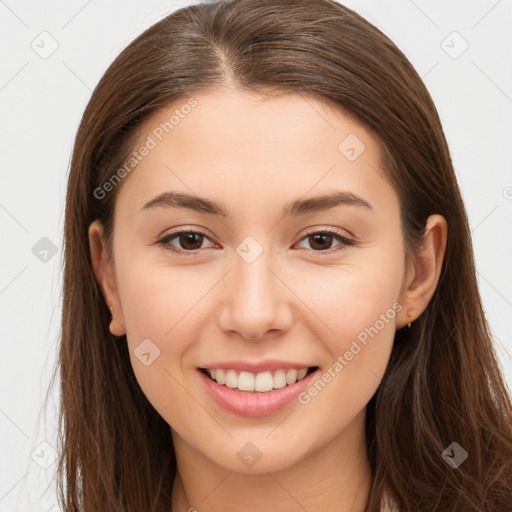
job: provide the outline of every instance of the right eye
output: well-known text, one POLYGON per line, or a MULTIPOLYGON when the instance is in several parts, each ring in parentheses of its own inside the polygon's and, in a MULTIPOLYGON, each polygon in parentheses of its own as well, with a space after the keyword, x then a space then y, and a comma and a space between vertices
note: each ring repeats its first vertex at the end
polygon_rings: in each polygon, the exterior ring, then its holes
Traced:
POLYGON ((156 242, 166 247, 165 248, 177 253, 186 254, 194 254, 200 247, 204 239, 208 239, 207 235, 201 232, 190 230, 182 230, 166 235, 156 242), (175 238, 183 248, 178 248, 171 243, 175 238))

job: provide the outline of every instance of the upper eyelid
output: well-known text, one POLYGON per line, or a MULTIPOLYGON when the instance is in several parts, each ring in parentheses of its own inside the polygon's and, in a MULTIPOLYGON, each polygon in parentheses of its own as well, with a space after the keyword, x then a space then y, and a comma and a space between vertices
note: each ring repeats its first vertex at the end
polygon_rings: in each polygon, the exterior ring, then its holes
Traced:
MULTIPOLYGON (((356 238, 351 232, 346 229, 342 228, 324 227, 314 227, 302 235, 301 239, 308 235, 325 232, 329 232, 343 236, 337 232, 339 231, 344 231, 349 235, 344 238, 350 238, 355 240, 356 238)), ((175 231, 162 235, 158 237, 160 239, 165 238, 183 233, 190 233, 199 234, 206 237, 210 239, 214 238, 202 229, 204 228, 180 228, 175 231)))
MULTIPOLYGON (((346 232, 350 237, 356 238, 351 231, 344 227, 334 226, 327 224, 320 223, 309 227, 307 232, 305 234, 320 232, 326 230, 338 230, 346 232)), ((197 226, 197 227, 193 224, 188 225, 184 224, 183 226, 179 226, 174 228, 170 228, 171 230, 175 229, 177 231, 172 231, 166 235, 160 235, 162 236, 166 236, 170 234, 175 234, 183 232, 190 232, 199 233, 204 235, 209 236, 210 231, 206 228, 197 226)))

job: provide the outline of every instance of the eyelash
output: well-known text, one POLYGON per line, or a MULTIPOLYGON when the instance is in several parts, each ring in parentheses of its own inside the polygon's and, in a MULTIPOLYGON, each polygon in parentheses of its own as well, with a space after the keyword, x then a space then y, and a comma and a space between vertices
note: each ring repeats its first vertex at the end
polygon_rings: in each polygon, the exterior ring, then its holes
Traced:
MULTIPOLYGON (((312 252, 320 254, 331 254, 340 251, 345 250, 347 246, 355 245, 355 241, 346 237, 338 230, 327 228, 319 231, 313 231, 304 235, 299 242, 313 235, 320 234, 329 234, 334 235, 334 238, 342 244, 337 248, 324 250, 317 250, 319 251, 312 250, 312 252)), ((209 239, 209 237, 203 232, 192 230, 182 230, 167 235, 158 240, 156 243, 161 245, 165 248, 175 253, 187 256, 195 256, 200 249, 192 250, 186 250, 178 249, 170 244, 170 241, 182 234, 191 233, 199 235, 209 239)))

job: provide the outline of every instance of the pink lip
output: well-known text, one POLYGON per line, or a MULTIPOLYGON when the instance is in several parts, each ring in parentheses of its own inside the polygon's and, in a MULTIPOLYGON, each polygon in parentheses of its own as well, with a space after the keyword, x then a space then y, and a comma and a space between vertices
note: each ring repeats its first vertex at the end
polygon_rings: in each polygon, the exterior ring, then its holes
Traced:
POLYGON ((263 393, 242 391, 224 386, 217 383, 200 370, 198 372, 212 397, 218 405, 231 412, 240 415, 250 417, 260 417, 276 413, 281 410, 293 401, 303 391, 309 386, 313 377, 318 371, 318 369, 296 383, 282 388, 263 393))
POLYGON ((298 362, 282 361, 274 359, 270 359, 259 362, 260 363, 239 360, 235 360, 215 363, 207 364, 200 367, 206 369, 231 369, 243 371, 248 371, 252 373, 258 373, 270 370, 285 369, 295 369, 308 368, 317 365, 311 364, 307 364, 298 362))

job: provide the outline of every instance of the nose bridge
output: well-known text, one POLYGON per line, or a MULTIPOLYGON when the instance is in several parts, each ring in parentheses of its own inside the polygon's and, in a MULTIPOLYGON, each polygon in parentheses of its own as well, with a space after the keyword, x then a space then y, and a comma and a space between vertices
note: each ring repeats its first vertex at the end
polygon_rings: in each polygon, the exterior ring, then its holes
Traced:
POLYGON ((272 293, 276 293, 275 277, 269 269, 272 264, 271 259, 271 251, 267 248, 253 261, 248 261, 239 256, 235 259, 234 277, 237 299, 241 304, 245 303, 248 306, 263 301, 268 304, 272 297, 272 293))
POLYGON ((285 303, 286 298, 282 284, 274 274, 276 265, 272 249, 251 237, 247 237, 237 248, 233 258, 233 269, 226 283, 222 298, 221 327, 225 330, 235 330, 248 338, 256 338, 264 335, 266 331, 286 328, 286 322, 291 316, 285 303))

